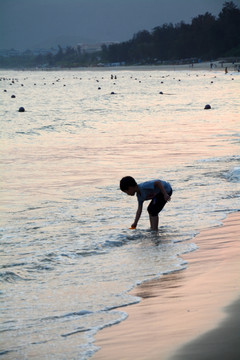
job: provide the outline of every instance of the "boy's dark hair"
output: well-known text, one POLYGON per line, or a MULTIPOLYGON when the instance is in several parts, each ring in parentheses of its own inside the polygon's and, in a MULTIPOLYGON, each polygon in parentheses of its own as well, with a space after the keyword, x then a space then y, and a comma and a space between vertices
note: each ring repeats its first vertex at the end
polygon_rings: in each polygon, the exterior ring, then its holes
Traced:
POLYGON ((123 177, 120 182, 120 188, 123 192, 124 191, 128 190, 129 187, 133 187, 137 186, 137 184, 134 178, 130 176, 125 176, 127 177, 123 177))

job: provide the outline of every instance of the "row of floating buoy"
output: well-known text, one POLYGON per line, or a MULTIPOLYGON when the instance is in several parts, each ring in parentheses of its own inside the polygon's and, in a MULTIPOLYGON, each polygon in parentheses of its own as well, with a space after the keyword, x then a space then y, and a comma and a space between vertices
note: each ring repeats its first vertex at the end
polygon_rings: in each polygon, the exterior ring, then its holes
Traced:
MULTIPOLYGON (((0 78, 0 80, 4 80, 11 81, 10 85, 15 84, 13 83, 18 82, 18 79, 12 79, 4 78, 0 78)), ((207 104, 206 104, 204 108, 206 110, 211 109, 211 105, 207 104)), ((25 112, 25 108, 24 107, 20 107, 18 111, 21 112, 25 112)), ((162 93, 164 92, 160 91, 159 94, 164 95, 171 95, 173 94, 162 93)), ((117 79, 117 78, 116 74, 115 76, 111 75, 111 79, 117 79)), ((171 75, 166 75, 168 76, 162 76, 162 79, 169 77, 171 75)), ((62 80, 58 78, 54 81, 59 82, 62 80)), ((113 95, 117 94, 113 91, 109 94, 113 95)), ((180 79, 172 78, 180 82, 182 80, 180 79)), ((12 98, 16 98, 15 94, 10 97, 12 98)), ((101 88, 99 85, 98 90, 101 90, 101 88)), ((134 80, 138 80, 138 78, 134 78, 134 80)), ((97 80, 95 81, 99 83, 99 80, 94 79, 97 80)), ((161 81, 161 85, 162 84, 165 82, 161 81)), ((52 85, 56 84, 53 81, 52 85)), ((35 86, 38 84, 34 83, 34 87, 35 86)), ((76 76, 74 79, 78 79, 76 76)), ((21 84, 21 86, 24 86, 24 84, 21 84)), ((7 92, 7 90, 4 90, 4 92, 7 92)), ((214 81, 211 81, 211 85, 213 82, 214 81)), ((66 86, 65 84, 62 86, 66 86)), ((45 79, 46 78, 42 79, 45 80, 45 79)), ((82 80, 82 78, 79 79, 82 80)), ((233 77, 232 80, 234 80, 233 77)), ((141 83, 141 81, 138 82, 141 83)), ((46 85, 46 83, 43 84, 46 85)), ((113 84, 116 85, 116 83, 113 84)), ((196 76, 198 76, 197 74, 196 76)), ((131 78, 133 78, 132 76, 131 78)), ((26 80, 25 78, 24 80, 26 80)), ((151 75, 150 76, 151 78, 151 75)), ((215 77, 216 79, 216 76, 215 77)), ((102 78, 103 80, 103 77, 102 78)))
MULTIPOLYGON (((206 110, 211 109, 211 105, 207 104, 206 104, 204 108, 206 110)), ((24 107, 20 107, 18 111, 21 112, 25 112, 25 111, 24 107)), ((15 98, 17 97, 13 94, 12 96, 11 94, 11 98, 15 98)), ((159 94, 163 95, 165 94, 161 91, 160 90, 159 94)), ((111 95, 115 95, 116 93, 112 91, 111 94, 111 95)), ((99 86, 98 90, 102 89, 100 87, 99 86)), ((165 95, 169 95, 171 94, 167 94, 165 95)))

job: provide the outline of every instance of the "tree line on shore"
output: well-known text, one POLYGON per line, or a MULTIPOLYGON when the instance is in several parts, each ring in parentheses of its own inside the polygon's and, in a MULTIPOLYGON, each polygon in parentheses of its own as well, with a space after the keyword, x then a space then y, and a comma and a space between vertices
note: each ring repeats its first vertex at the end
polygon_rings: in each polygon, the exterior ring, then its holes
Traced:
POLYGON ((190 24, 183 22, 174 25, 170 23, 155 27, 151 32, 146 30, 139 31, 130 40, 120 43, 102 46, 101 51, 97 51, 93 53, 82 52, 77 48, 69 46, 64 50, 58 45, 58 51, 55 55, 49 52, 48 54, 35 56, 31 54, 7 57, 0 57, 0 66, 3 67, 68 67, 93 66, 117 63, 130 65, 135 64, 160 64, 167 61, 173 63, 182 59, 189 59, 189 61, 208 60, 212 60, 221 57, 240 57, 240 8, 231 1, 224 3, 221 11, 217 18, 208 12, 193 18, 190 24))

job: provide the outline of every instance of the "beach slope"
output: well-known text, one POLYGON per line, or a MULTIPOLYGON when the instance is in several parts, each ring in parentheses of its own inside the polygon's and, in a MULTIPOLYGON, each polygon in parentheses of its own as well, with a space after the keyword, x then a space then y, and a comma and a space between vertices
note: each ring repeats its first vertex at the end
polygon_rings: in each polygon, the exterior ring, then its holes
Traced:
POLYGON ((144 283, 135 289, 131 294, 142 297, 141 302, 135 305, 129 306, 124 309, 129 315, 128 319, 118 325, 104 329, 97 335, 96 344, 102 348, 93 356, 93 360, 128 360, 132 359, 145 360, 165 360, 169 359, 176 360, 225 359, 224 355, 229 354, 228 360, 240 359, 239 340, 240 334, 239 311, 240 287, 240 212, 231 214, 223 221, 223 225, 203 231, 195 237, 194 241, 198 247, 197 251, 182 256, 188 263, 186 270, 167 275, 157 280, 144 283))

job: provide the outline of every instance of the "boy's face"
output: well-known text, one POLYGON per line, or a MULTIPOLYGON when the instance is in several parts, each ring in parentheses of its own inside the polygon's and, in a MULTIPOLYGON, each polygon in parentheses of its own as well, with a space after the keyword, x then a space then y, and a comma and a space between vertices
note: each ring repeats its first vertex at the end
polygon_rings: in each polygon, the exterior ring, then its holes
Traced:
POLYGON ((136 188, 135 187, 131 187, 131 186, 126 190, 124 191, 127 195, 134 196, 136 192, 136 188))

